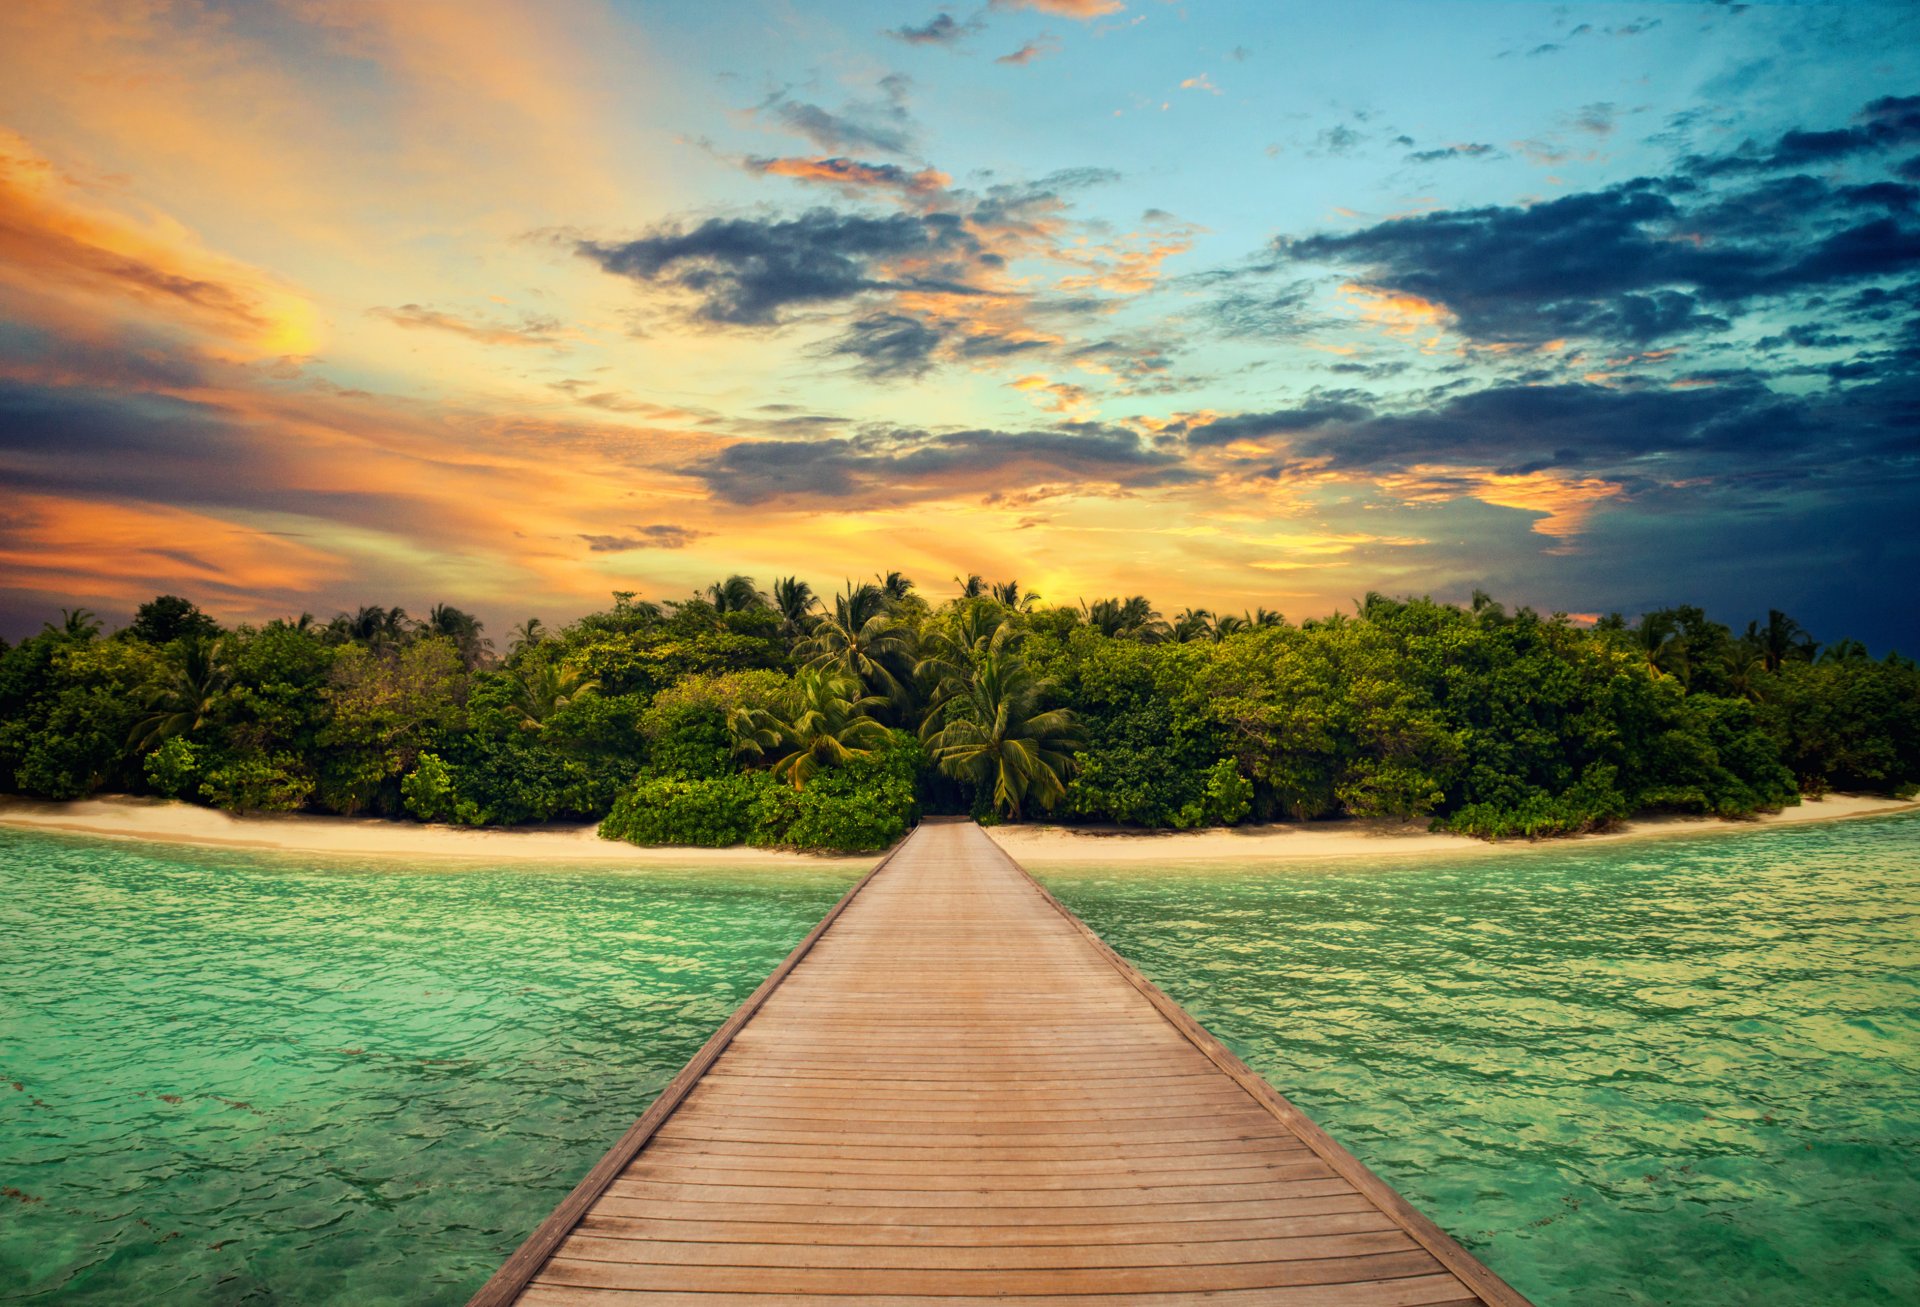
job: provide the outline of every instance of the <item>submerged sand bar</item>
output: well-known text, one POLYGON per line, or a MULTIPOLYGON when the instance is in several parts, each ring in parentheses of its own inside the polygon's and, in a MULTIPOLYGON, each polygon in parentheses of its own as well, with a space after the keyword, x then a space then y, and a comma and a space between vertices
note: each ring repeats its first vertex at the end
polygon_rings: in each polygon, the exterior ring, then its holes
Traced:
POLYGON ((473 1306, 616 1307, 623 1304, 841 1303, 1264 1304, 1268 1307, 1375 1307, 1483 1303, 1522 1307, 1523 1299, 1331 1139, 1092 934, 970 822, 925 823, 840 902, 475 1298, 473 1306))

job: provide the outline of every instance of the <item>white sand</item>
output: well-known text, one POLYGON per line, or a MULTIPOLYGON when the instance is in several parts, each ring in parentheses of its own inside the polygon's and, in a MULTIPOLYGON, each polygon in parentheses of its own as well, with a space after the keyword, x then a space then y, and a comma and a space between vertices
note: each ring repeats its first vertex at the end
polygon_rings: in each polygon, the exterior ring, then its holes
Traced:
MULTIPOLYGON (((119 796, 58 803, 0 796, 0 825, 149 841, 320 854, 478 859, 497 862, 830 867, 866 868, 876 857, 830 857, 748 848, 639 847, 600 839, 592 825, 483 830, 366 818, 287 814, 240 817, 185 803, 119 796)), ((1421 822, 1337 821, 1160 833, 1032 824, 990 827, 991 837, 1026 866, 1216 863, 1343 859, 1364 860, 1422 854, 1461 857, 1565 845, 1564 841, 1490 843, 1456 835, 1431 833, 1421 822)), ((1735 831, 1920 810, 1920 802, 1857 796, 1832 796, 1751 821, 1728 822, 1710 818, 1660 818, 1630 823, 1617 832, 1577 837, 1584 842, 1735 831)))
MULTIPOLYGON (((995 826, 988 832, 1013 858, 1030 867, 1102 864, 1244 862, 1343 859, 1365 860, 1423 854, 1454 858, 1569 845, 1567 840, 1488 842, 1463 836, 1429 831, 1424 821, 1338 820, 1322 822, 1152 833, 1105 828, 1044 825, 995 826)), ((1574 837, 1579 843, 1748 830, 1920 810, 1920 801, 1833 795, 1745 822, 1695 817, 1663 817, 1631 822, 1612 832, 1574 837)))
POLYGON ((148 841, 321 854, 482 859, 493 862, 620 863, 631 865, 687 865, 844 867, 865 869, 875 857, 829 857, 751 848, 640 847, 599 838, 594 825, 557 825, 513 830, 475 829, 378 819, 305 814, 276 814, 238 817, 219 811, 179 802, 120 796, 56 803, 0 796, 0 825, 148 841))

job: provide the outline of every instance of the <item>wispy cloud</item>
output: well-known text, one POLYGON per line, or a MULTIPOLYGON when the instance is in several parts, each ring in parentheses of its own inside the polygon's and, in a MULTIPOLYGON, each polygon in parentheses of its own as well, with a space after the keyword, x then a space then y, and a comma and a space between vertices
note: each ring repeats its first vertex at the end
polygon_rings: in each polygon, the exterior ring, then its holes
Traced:
POLYGON ((631 535, 594 534, 583 533, 578 537, 587 543, 592 553, 616 553, 647 549, 678 550, 712 533, 682 526, 667 524, 633 526, 631 535))
POLYGON ((961 23, 943 10, 921 25, 906 24, 886 31, 886 35, 911 45, 953 45, 980 29, 981 24, 976 18, 961 23))
POLYGON ((369 315, 405 328, 438 330, 461 336, 482 344, 512 346, 553 346, 561 344, 559 319, 548 316, 526 315, 519 323, 508 323, 481 317, 471 317, 410 303, 394 307, 376 307, 368 310, 369 315))
POLYGON ((1042 36, 1009 53, 996 58, 995 63, 1003 65, 1023 66, 1058 52, 1060 46, 1057 40, 1048 36, 1042 36))
POLYGON ((991 7, 998 10, 1027 10, 1061 17, 1087 21, 1121 12, 1127 7, 1121 0, 991 0, 991 7))

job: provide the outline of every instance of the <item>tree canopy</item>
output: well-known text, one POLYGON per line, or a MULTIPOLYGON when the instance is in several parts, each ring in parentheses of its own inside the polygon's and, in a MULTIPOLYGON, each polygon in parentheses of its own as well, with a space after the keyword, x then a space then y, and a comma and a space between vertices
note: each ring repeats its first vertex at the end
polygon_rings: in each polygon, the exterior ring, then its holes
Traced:
POLYGON ((92 612, 73 607, 0 656, 0 788, 59 800, 109 790, 166 795, 236 810, 314 810, 490 825, 598 819, 611 837, 670 843, 773 843, 812 848, 874 848, 898 837, 921 810, 1173 829, 1257 820, 1394 817, 1494 839, 1590 831, 1646 810, 1746 816, 1832 789, 1908 795, 1920 780, 1920 668, 1843 638, 1824 645, 1779 609, 1732 630, 1690 605, 1584 624, 1475 596, 1465 606, 1368 594, 1350 612, 1293 624, 1263 606, 1235 615, 1187 605, 1167 619, 1143 596, 1048 604, 1016 582, 957 577, 947 599, 928 598, 898 571, 823 592, 798 577, 776 578, 768 594, 736 574, 684 599, 649 602, 621 591, 609 607, 557 628, 527 617, 498 652, 473 614, 442 602, 416 620, 402 606, 369 604, 320 623, 307 615, 226 629, 184 597, 160 595, 111 636, 92 612))

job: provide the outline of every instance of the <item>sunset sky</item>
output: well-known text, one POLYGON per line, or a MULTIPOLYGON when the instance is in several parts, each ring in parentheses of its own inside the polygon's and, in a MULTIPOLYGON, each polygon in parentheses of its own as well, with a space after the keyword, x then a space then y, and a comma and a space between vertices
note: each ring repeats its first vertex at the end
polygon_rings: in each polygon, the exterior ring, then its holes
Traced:
POLYGON ((1590 614, 1694 601, 1736 625, 1779 605, 1820 634, 1920 651, 1920 9, 1910 5, 1328 3, 999 0, 987 4, 433 0, 8 0, 0 12, 0 629, 15 638, 76 601, 117 620, 158 591, 185 594, 229 622, 378 603, 473 608, 496 637, 527 615, 561 622, 624 590, 669 599, 728 572, 838 582, 899 568, 937 598, 964 572, 1018 580, 1053 602, 1143 592, 1159 605, 1320 615, 1370 590, 1464 600, 1476 587, 1545 609, 1590 614))

